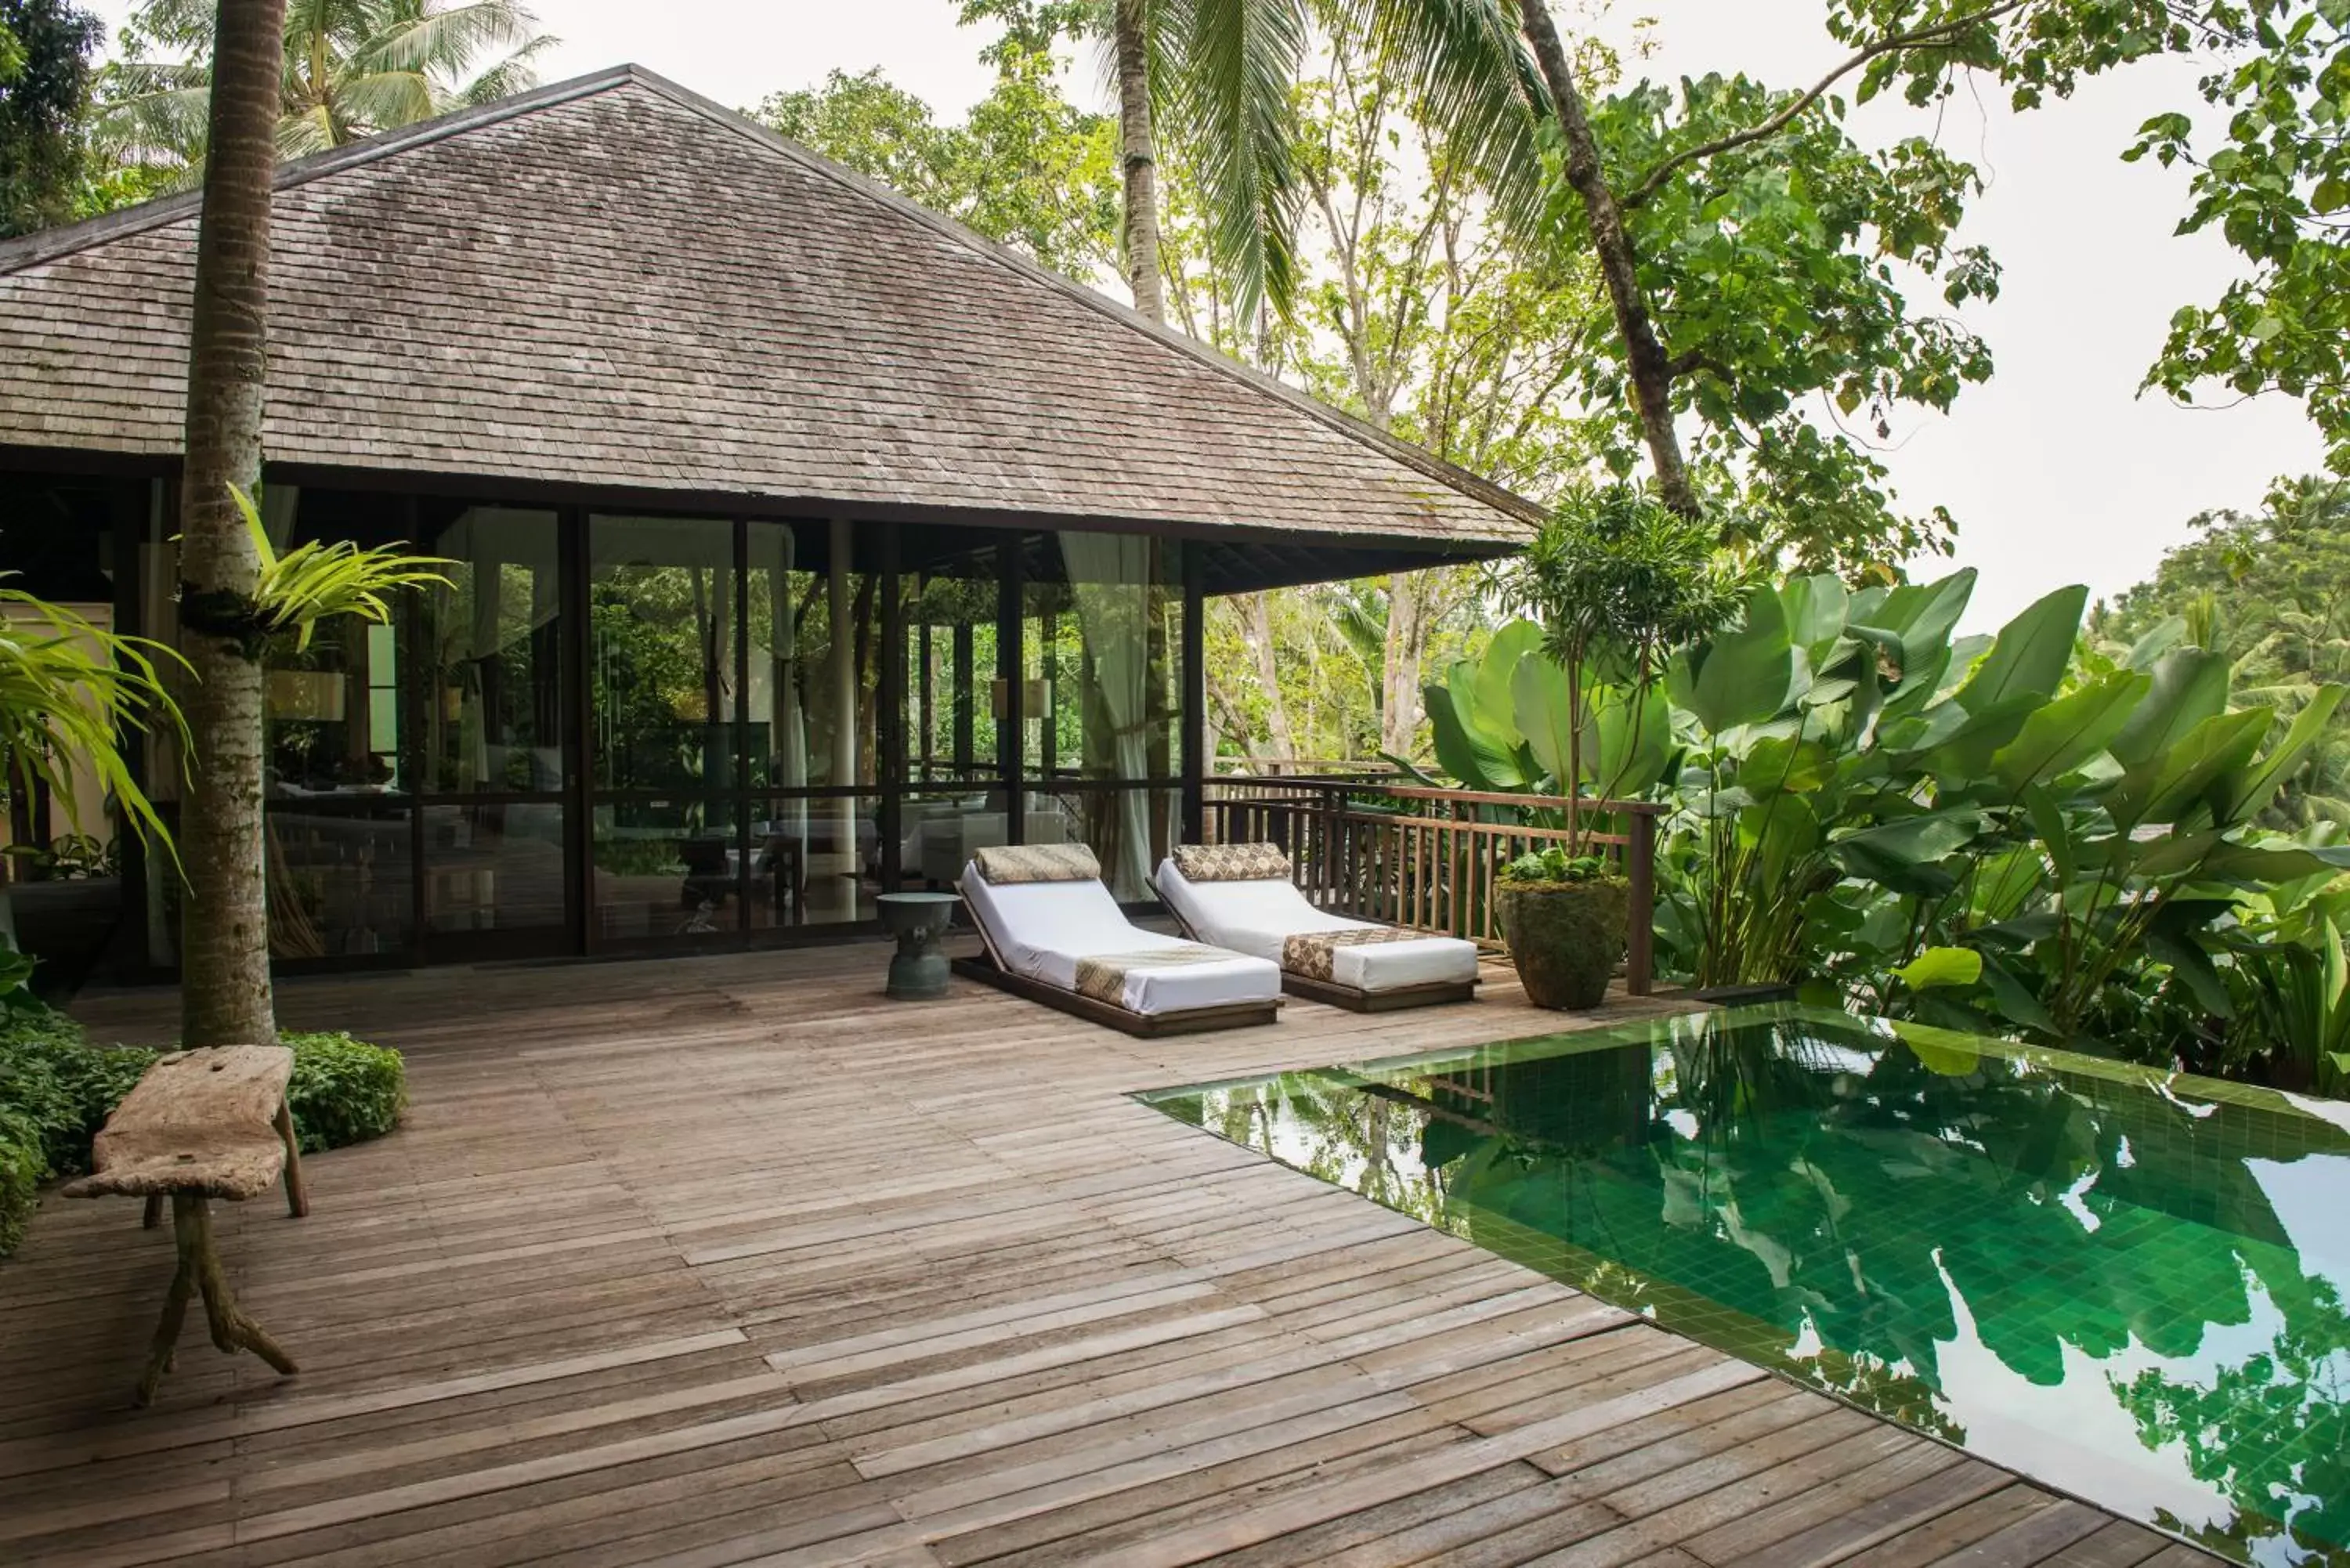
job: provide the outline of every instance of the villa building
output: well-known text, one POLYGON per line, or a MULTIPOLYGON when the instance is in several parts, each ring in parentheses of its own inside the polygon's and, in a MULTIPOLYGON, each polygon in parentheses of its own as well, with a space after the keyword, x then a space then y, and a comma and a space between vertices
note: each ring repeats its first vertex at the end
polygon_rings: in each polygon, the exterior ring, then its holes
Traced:
MULTIPOLYGON (((263 519, 276 542, 344 538, 441 556, 447 586, 407 597, 394 626, 328 628, 305 653, 273 655, 267 675, 272 945, 286 965, 413 964, 788 941, 868 927, 879 891, 949 879, 976 846, 1071 838, 1091 843, 1122 899, 1148 900, 1147 871, 1202 810, 1203 607, 1208 597, 1494 556, 1523 544, 1532 505, 1199 347, 659 78, 623 67, 286 165, 278 177, 263 519)), ((0 569, 125 631, 173 639, 178 464, 198 204, 182 196, 0 245, 0 569)), ((123 873, 122 964, 156 972, 172 966, 176 886, 130 855, 123 873)), ((144 784, 170 811, 182 762, 151 742, 144 784)))

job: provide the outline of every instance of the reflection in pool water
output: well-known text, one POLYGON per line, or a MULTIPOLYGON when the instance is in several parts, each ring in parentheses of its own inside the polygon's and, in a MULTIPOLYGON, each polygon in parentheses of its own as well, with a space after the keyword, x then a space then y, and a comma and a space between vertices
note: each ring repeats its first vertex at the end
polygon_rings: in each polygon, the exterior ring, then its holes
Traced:
POLYGON ((1659 1322, 2236 1558, 2267 1564, 2350 1558, 2350 1107, 1913 1027, 1794 1008, 1762 1008, 1144 1096, 1159 1108, 1652 1316, 1659 1322))

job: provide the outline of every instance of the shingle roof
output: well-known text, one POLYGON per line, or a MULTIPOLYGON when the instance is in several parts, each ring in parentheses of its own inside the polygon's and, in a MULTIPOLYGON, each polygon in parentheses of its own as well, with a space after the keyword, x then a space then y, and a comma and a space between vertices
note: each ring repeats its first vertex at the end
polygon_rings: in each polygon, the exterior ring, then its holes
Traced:
MULTIPOLYGON (((1482 555, 1524 539, 1533 505, 1221 358, 648 72, 626 66, 286 166, 278 183, 266 445, 272 462, 843 504, 1274 530, 1328 540, 1410 542, 1482 555)), ((0 444, 168 456, 180 449, 196 207, 188 196, 0 245, 0 444)))

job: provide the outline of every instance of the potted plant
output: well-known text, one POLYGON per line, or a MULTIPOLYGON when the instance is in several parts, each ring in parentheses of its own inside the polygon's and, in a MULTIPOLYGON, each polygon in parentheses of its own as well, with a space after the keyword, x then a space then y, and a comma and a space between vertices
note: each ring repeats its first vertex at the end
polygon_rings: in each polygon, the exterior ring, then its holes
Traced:
POLYGON ((1622 759, 1638 754, 1651 695, 1673 651, 1730 621, 1741 603, 1741 582, 1720 557, 1714 524, 1674 512, 1645 487, 1618 483, 1573 492, 1540 532, 1507 589, 1510 599, 1542 627, 1541 651, 1564 676, 1564 763, 1557 783, 1565 800, 1564 841, 1513 863, 1496 887, 1496 912, 1530 1001, 1547 1008, 1598 1006, 1626 945, 1629 887, 1587 843, 1585 793, 1590 788, 1600 809, 1622 784, 1621 763, 1596 765, 1603 755, 1622 759), (1602 707, 1623 733, 1603 744, 1602 707))
POLYGON ((1556 845, 1510 862, 1500 872, 1493 893, 1496 914, 1528 1001, 1549 1009, 1587 1009, 1600 1005, 1626 946, 1629 888, 1626 878, 1611 874, 1607 859, 1597 855, 1571 856, 1556 845))

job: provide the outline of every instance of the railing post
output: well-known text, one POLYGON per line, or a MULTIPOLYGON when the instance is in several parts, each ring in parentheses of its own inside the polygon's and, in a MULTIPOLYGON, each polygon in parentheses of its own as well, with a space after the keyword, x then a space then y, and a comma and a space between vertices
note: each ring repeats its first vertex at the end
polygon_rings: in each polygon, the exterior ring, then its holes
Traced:
POLYGON ((1653 980, 1656 831, 1655 816, 1648 812, 1628 812, 1627 852, 1630 919, 1627 936, 1627 992, 1635 997, 1650 994, 1653 980))

